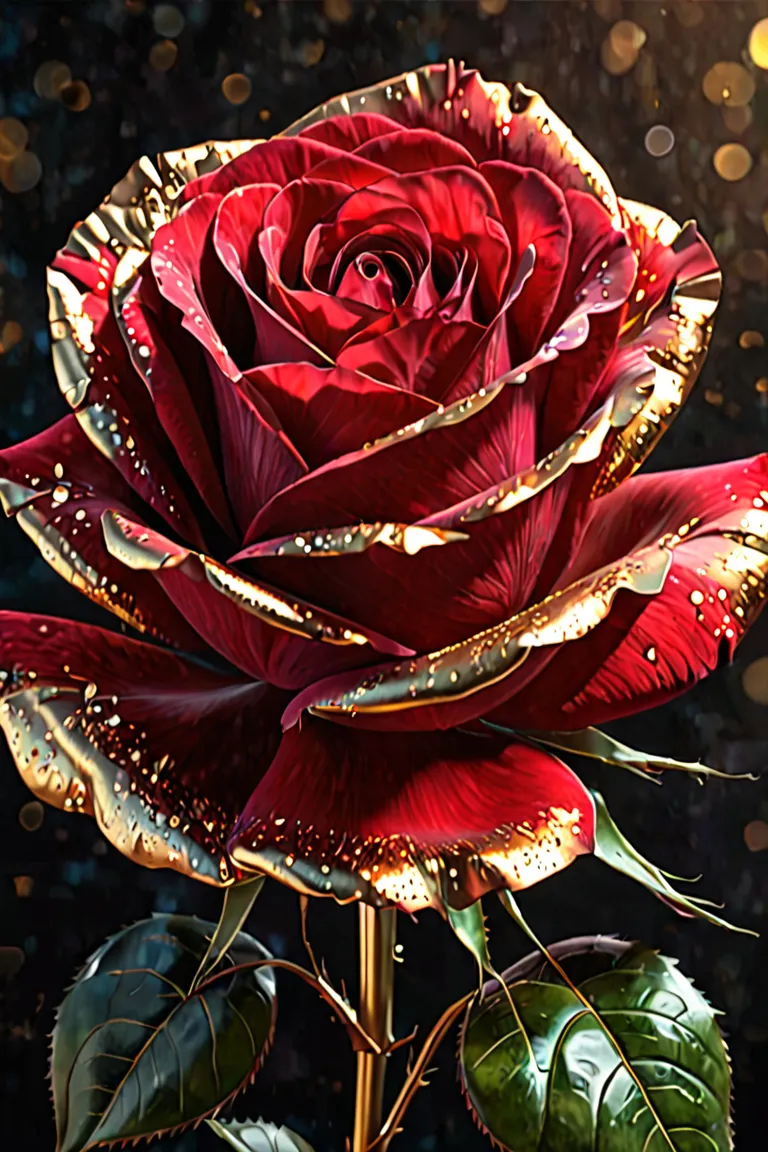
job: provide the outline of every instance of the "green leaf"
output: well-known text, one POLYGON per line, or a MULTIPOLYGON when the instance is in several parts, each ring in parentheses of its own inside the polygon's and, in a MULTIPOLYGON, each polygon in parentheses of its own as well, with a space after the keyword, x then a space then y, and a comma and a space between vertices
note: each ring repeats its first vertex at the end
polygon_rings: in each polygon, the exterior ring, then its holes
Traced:
POLYGON ((561 943, 549 949, 553 962, 570 973, 578 994, 539 953, 528 957, 503 974, 504 985, 492 981, 469 1007, 462 1032, 460 1060, 468 1101, 479 1122, 502 1147, 519 1152, 693 1152, 728 1152, 732 1147, 729 1117, 730 1071, 726 1049, 712 1009, 700 993, 678 972, 675 962, 639 945, 599 937, 561 943))
POLYGON ((444 905, 448 921, 457 937, 476 959, 481 973, 484 969, 492 975, 496 975, 489 955, 485 922, 481 899, 464 909, 458 910, 453 908, 448 905, 444 905))
POLYGON ((212 970, 220 958, 229 948, 243 926, 264 883, 264 876, 259 875, 234 884, 225 889, 222 910, 219 921, 193 982, 193 987, 200 983, 212 970))
POLYGON ((601 795, 593 791, 596 812, 594 855, 611 867, 645 886, 681 914, 703 918, 718 926, 752 935, 758 935, 750 930, 734 926, 707 910, 706 901, 686 896, 672 887, 665 873, 645 859, 627 840, 613 821, 601 795))
POLYGON ((214 1112, 245 1085, 259 1067, 271 1040, 276 1006, 274 976, 267 966, 272 959, 262 945, 244 933, 238 935, 212 975, 192 992, 187 994, 217 926, 193 917, 161 915, 131 925, 108 940, 91 956, 61 1005, 53 1035, 51 1070, 59 1152, 74 1152, 151 1135, 190 1124, 214 1112))
POLYGON ((254 1121, 247 1120, 241 1121, 234 1120, 223 1122, 211 1119, 207 1122, 219 1136, 228 1142, 239 1152, 314 1152, 309 1144, 302 1138, 286 1127, 278 1127, 264 1120, 254 1121))

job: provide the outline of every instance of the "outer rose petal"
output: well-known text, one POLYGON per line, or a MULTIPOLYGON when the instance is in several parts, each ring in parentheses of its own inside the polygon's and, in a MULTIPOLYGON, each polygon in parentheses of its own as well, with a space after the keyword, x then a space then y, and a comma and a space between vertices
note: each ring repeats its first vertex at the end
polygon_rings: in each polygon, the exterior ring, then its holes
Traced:
POLYGON ((254 785, 270 762, 279 742, 279 711, 286 697, 266 685, 215 672, 171 652, 94 627, 39 615, 4 612, 0 614, 0 671, 3 702, 0 720, 19 771, 35 795, 56 807, 93 814, 110 842, 131 859, 148 867, 170 867, 214 885, 231 877, 223 847, 227 834, 254 785))
POLYGON ((111 250, 103 248, 88 259, 73 255, 65 249, 58 253, 48 274, 52 309, 56 315, 65 297, 69 308, 92 317, 94 324, 91 340, 93 347, 88 366, 88 378, 79 398, 70 393, 81 427, 99 453, 111 462, 129 486, 187 540, 200 546, 204 540, 196 517, 202 509, 186 490, 190 487, 170 442, 162 429, 146 385, 132 365, 114 315, 102 294, 112 290, 114 269, 111 250), (80 285, 91 288, 80 297, 80 285))
POLYGON ((128 573, 105 549, 100 520, 104 508, 112 504, 126 513, 148 512, 110 463, 95 451, 73 414, 33 437, 0 453, 0 501, 7 516, 15 515, 19 524, 55 571, 91 600, 115 614, 124 623, 175 646, 193 650, 202 647, 200 639, 153 580, 145 573, 128 573))
POLYGON ((594 502, 577 560, 563 580, 667 533, 673 544, 673 564, 662 592, 649 601, 620 600, 606 621, 587 637, 562 647, 541 673, 488 718, 519 728, 564 729, 582 728, 650 708, 679 694, 731 656, 739 640, 764 601, 768 576, 768 455, 753 460, 645 476, 628 481, 613 493, 594 502))
POLYGON ((377 904, 394 903, 411 912, 439 902, 439 891, 455 907, 464 907, 492 888, 525 888, 554 872, 593 847, 594 809, 590 794, 566 765, 547 753, 521 742, 475 736, 455 731, 425 735, 371 735, 312 720, 285 735, 267 776, 255 790, 228 845, 234 861, 243 868, 271 873, 302 891, 377 904))

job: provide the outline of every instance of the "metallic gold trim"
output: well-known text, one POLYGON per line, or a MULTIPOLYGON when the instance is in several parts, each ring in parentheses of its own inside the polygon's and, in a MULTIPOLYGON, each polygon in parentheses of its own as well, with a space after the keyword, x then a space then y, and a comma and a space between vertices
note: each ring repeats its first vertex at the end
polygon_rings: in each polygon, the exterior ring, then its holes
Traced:
POLYGON ((570 130, 552 111, 539 94, 516 82, 511 91, 500 82, 487 82, 475 71, 458 78, 456 64, 451 60, 446 67, 427 66, 326 101, 284 130, 282 136, 292 136, 320 121, 359 112, 384 114, 399 121, 399 106, 404 99, 412 100, 422 108, 450 111, 455 104, 457 118, 463 94, 462 86, 472 75, 488 102, 488 127, 495 126, 502 138, 509 135, 513 118, 522 119, 526 132, 551 138, 561 157, 581 174, 585 184, 607 208, 617 228, 621 226, 621 215, 617 198, 606 173, 570 130))
POLYGON ((101 751, 95 738, 88 739, 82 728, 87 706, 84 694, 70 688, 50 687, 13 692, 0 707, 0 723, 21 777, 36 797, 61 809, 93 815, 106 838, 121 853, 144 867, 157 868, 168 867, 207 884, 219 885, 230 879, 228 866, 223 856, 218 860, 182 831, 178 820, 158 812, 138 790, 136 780, 101 751))
POLYGON ((61 577, 91 600, 111 612, 124 622, 142 633, 149 631, 154 635, 161 635, 157 629, 149 628, 132 593, 120 590, 118 586, 86 562, 52 523, 46 523, 46 518, 40 510, 31 506, 24 506, 16 512, 17 523, 36 546, 45 562, 61 577))
POLYGON ((445 844, 422 845, 406 835, 354 837, 341 828, 322 834, 309 825, 289 829, 280 817, 258 823, 229 848, 231 859, 242 871, 264 872, 305 895, 326 896, 345 904, 357 900, 379 907, 395 905, 410 913, 432 907, 444 914, 444 904, 463 909, 492 888, 525 889, 570 864, 575 857, 592 849, 583 839, 584 828, 591 827, 593 813, 552 807, 540 812, 535 823, 504 824, 479 837, 445 844))
POLYGON ((214 590, 234 603, 240 609, 268 624, 308 640, 314 640, 342 646, 371 644, 383 651, 399 654, 411 652, 381 636, 357 631, 343 619, 298 599, 289 600, 280 592, 240 574, 201 553, 181 547, 159 534, 127 519, 113 510, 105 510, 101 518, 106 550, 117 560, 133 570, 158 572, 162 569, 177 568, 189 579, 199 580, 203 575, 214 590))
MULTIPOLYGON (((153 159, 141 157, 95 211, 72 229, 64 252, 95 264, 101 276, 99 287, 104 290, 113 281, 119 289, 148 254, 153 236, 159 227, 171 220, 178 211, 180 194, 187 183, 227 163, 262 141, 243 140, 227 142, 214 141, 162 154, 153 159)), ((83 307, 87 292, 81 292, 70 275, 55 267, 48 269, 49 318, 54 368, 61 393, 74 409, 86 398, 90 376, 90 358, 95 351, 94 338, 96 323, 83 307)))
MULTIPOLYGON (((655 370, 653 389, 643 408, 617 435, 600 467, 590 497, 594 499, 613 489, 641 466, 669 427, 688 396, 703 366, 712 332, 712 320, 720 298, 723 277, 718 269, 676 284, 669 303, 652 310, 646 327, 633 336, 633 342, 644 346, 655 370)), ((629 215, 661 243, 671 246, 679 242, 685 231, 661 211, 629 201, 622 201, 622 205, 629 215)))
POLYGON ((397 552, 413 555, 425 548, 463 541, 470 539, 466 533, 403 523, 375 522, 330 529, 313 529, 251 545, 233 560, 270 556, 291 557, 329 558, 362 553, 376 544, 380 544, 397 552))
POLYGON ((314 701, 308 710, 316 715, 390 712, 460 699, 486 688, 509 675, 525 658, 531 648, 559 644, 585 636, 608 615, 615 595, 621 588, 643 595, 654 595, 662 589, 671 563, 671 551, 659 545, 654 545, 594 573, 495 626, 456 644, 384 670, 373 672, 335 697, 314 701))
POLYGON ((540 493, 566 472, 570 466, 598 460, 607 436, 613 429, 625 427, 646 403, 649 390, 653 387, 654 366, 645 358, 634 373, 624 375, 605 404, 591 416, 584 426, 531 468, 524 470, 475 498, 424 518, 418 525, 431 527, 457 523, 472 523, 509 511, 540 493))

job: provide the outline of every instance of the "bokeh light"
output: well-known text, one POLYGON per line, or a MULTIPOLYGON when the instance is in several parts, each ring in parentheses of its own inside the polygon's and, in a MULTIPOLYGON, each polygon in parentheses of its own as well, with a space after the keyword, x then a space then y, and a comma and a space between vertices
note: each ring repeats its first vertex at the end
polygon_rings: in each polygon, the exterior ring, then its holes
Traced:
POLYGON ((737 107, 748 104, 754 96, 756 87, 754 78, 744 66, 738 63, 721 61, 714 64, 705 74, 702 81, 702 89, 707 99, 714 104, 723 104, 729 107, 737 107))
POLYGON ((768 69, 768 18, 767 16, 754 25, 749 36, 748 47, 749 54, 756 65, 763 69, 768 69))
POLYGON ((713 165, 718 175, 724 180, 734 182, 742 179, 750 172, 752 165, 752 158, 746 147, 737 143, 727 143, 718 148, 713 157, 713 165))
POLYGON ((150 50, 149 57, 150 66, 156 71, 164 72, 170 70, 175 63, 178 55, 178 48, 173 40, 167 39, 155 43, 150 50))
POLYGON ((33 86, 36 93, 40 98, 48 100, 55 100, 59 98, 62 87, 70 82, 72 78, 71 70, 66 63, 56 60, 49 60, 40 65, 36 70, 33 81, 33 86))
POLYGON ((236 105, 241 105, 247 101, 251 93, 251 82, 247 76, 242 73, 232 73, 225 77, 221 86, 223 94, 230 103, 236 105))
POLYGON ((0 159, 9 160, 21 153, 28 143, 28 130, 20 120, 12 117, 0 119, 0 159))
POLYGON ((649 154, 655 157, 660 158, 670 153, 674 147, 675 143, 675 136, 671 129, 667 126, 659 124, 651 127, 646 134, 645 139, 645 147, 649 154))

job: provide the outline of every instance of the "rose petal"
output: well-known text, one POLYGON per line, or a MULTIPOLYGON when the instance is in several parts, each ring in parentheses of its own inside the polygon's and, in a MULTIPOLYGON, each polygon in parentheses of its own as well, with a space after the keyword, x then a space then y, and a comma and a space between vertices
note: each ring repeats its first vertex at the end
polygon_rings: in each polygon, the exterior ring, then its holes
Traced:
POLYGON ((649 708, 682 692, 729 657, 762 603, 768 570, 768 556, 763 550, 768 540, 768 456, 752 460, 638 477, 592 505, 590 520, 571 574, 576 575, 594 562, 607 560, 631 543, 634 547, 667 533, 673 542, 673 564, 663 591, 648 602, 623 600, 603 625, 583 639, 565 646, 536 678, 491 717, 526 728, 581 728, 649 708))
POLYGON ((244 390, 248 386, 271 407, 290 439, 311 469, 316 469, 399 427, 418 419, 434 410, 434 404, 422 397, 341 367, 322 369, 306 363, 271 364, 245 373, 244 390))
POLYGON ((298 140, 323 144, 346 151, 352 151, 365 144, 375 137, 388 134, 397 128, 397 124, 390 118, 377 114, 369 114, 356 108, 354 118, 331 119, 311 125, 302 132, 298 140))
POLYGON ((456 907, 464 907, 492 888, 525 888, 567 865, 578 854, 593 850, 594 809, 591 797, 575 775, 557 758, 524 743, 451 732, 425 736, 358 733, 311 719, 285 736, 267 776, 254 792, 231 839, 230 852, 240 867, 271 873, 302 891, 345 899, 356 897, 374 904, 393 903, 410 912, 437 903, 442 886, 447 900, 456 907))
POLYGON ((202 647, 200 640, 153 580, 142 573, 128 579, 124 570, 105 550, 99 518, 107 505, 135 515, 137 507, 146 511, 110 463, 94 451, 74 415, 69 415, 38 435, 0 453, 0 500, 7 516, 15 515, 18 523, 40 551, 47 563, 76 589, 132 627, 175 646, 193 650, 202 647))
POLYGON ((152 573, 167 596, 209 646, 250 675, 287 690, 299 688, 330 669, 356 667, 373 657, 369 648, 407 656, 412 651, 372 631, 363 632, 349 621, 241 575, 204 555, 188 551, 141 523, 109 510, 102 515, 102 524, 108 553, 134 573, 152 573))
POLYGON ((510 309, 506 321, 514 334, 512 342, 512 359, 521 361, 531 356, 543 338, 545 327, 569 268, 577 257, 569 250, 571 243, 571 222, 565 199, 557 187, 541 173, 499 161, 480 164, 480 172, 494 192, 511 245, 511 267, 516 269, 529 245, 535 250, 535 266, 521 294, 510 309))
POLYGON ((144 867, 170 867, 215 885, 232 876, 222 847, 253 786, 267 768, 279 743, 279 711, 285 697, 268 686, 219 673, 165 650, 90 626, 39 615, 4 612, 0 613, 0 662, 3 702, 0 719, 20 774, 37 797, 57 807, 94 814, 106 837, 119 850, 144 867))

